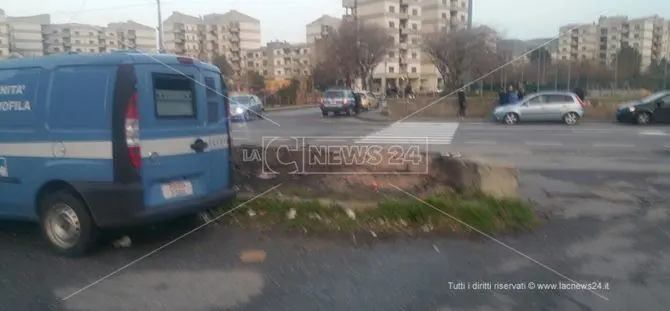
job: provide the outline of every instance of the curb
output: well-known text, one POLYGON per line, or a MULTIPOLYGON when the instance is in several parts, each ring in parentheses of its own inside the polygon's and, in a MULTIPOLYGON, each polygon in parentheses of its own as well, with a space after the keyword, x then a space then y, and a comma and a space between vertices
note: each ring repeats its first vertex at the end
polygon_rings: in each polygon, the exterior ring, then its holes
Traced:
POLYGON ((299 106, 295 106, 281 107, 265 108, 265 111, 268 112, 280 111, 291 110, 296 110, 312 108, 318 107, 318 105, 303 105, 299 106))
POLYGON ((373 117, 367 117, 366 115, 371 113, 375 113, 379 114, 379 110, 369 110, 371 111, 366 111, 355 115, 355 119, 356 118, 360 120, 368 122, 383 123, 390 123, 395 122, 389 118, 384 117, 380 115, 381 118, 373 117))
MULTIPOLYGON (((417 117, 417 119, 421 119, 421 121, 428 122, 449 122, 472 123, 495 123, 491 119, 485 118, 473 118, 471 119, 467 118, 463 121, 459 121, 455 118, 425 118, 417 117)), ((361 113, 355 116, 357 119, 368 122, 377 123, 393 123, 398 121, 388 118, 384 119, 376 117, 369 117, 364 115, 375 112, 373 111, 361 113)), ((615 120, 607 119, 583 119, 578 123, 587 124, 621 124, 615 120)), ((406 119, 407 121, 412 120, 412 116, 411 118, 406 119)))

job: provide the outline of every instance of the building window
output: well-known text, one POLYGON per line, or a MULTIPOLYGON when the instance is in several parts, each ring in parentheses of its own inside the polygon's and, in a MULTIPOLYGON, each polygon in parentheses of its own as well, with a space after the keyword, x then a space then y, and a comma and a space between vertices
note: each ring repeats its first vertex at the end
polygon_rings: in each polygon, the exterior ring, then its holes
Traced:
POLYGON ((417 58, 417 53, 413 52, 412 54, 412 58, 415 59, 417 58))
POLYGON ((389 6, 389 12, 391 13, 395 13, 395 6, 389 6))
POLYGON ((94 33, 93 32, 89 32, 89 36, 94 36, 94 33))
POLYGON ((411 72, 413 73, 417 73, 417 68, 415 67, 411 67, 411 72))
POLYGON ((75 40, 76 45, 77 44, 80 44, 80 40, 75 40))
POLYGON ((418 14, 418 10, 416 9, 412 9, 412 16, 417 16, 418 14))
POLYGON ((389 22, 389 27, 391 28, 395 28, 395 23, 393 22, 389 22))
POLYGON ((395 57, 395 53, 393 52, 389 52, 388 54, 389 58, 394 58, 395 57))
POLYGON ((442 15, 441 13, 442 19, 447 19, 447 14, 446 13, 442 13, 442 15))
POLYGON ((79 32, 77 31, 74 32, 75 35, 79 35, 79 32))
POLYGON ((416 24, 412 24, 412 28, 413 30, 417 30, 418 29, 418 25, 416 24))
POLYGON ((447 0, 442 0, 442 4, 445 5, 447 5, 447 0))
POLYGON ((388 72, 390 73, 394 73, 395 69, 393 66, 391 66, 388 68, 388 72))
POLYGON ((418 39, 413 39, 411 40, 412 44, 418 44, 418 39))
POLYGON ((92 53, 96 51, 94 49, 91 49, 88 51, 92 53))

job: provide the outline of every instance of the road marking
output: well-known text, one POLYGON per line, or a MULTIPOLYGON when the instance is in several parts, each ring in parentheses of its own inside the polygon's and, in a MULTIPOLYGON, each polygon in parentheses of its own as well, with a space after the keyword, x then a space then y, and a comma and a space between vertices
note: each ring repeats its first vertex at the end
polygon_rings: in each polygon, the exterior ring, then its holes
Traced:
POLYGON ((564 145, 562 143, 554 142, 526 142, 524 143, 528 146, 560 146, 564 145))
POLYGON ((497 143, 498 142, 488 141, 466 141, 463 143, 473 145, 496 145, 497 143))
POLYGON ((450 122, 403 122, 393 124, 379 131, 361 138, 355 142, 358 144, 382 144, 397 143, 420 144, 426 144, 447 145, 451 143, 459 125, 458 123, 450 122))
POLYGON ((600 143, 596 143, 592 145, 594 146, 592 147, 603 148, 634 148, 635 146, 636 145, 628 144, 620 144, 612 143, 614 144, 600 143))
POLYGON ((659 136, 665 136, 670 135, 666 133, 663 131, 657 130, 655 131, 640 131, 639 134, 642 135, 659 136))

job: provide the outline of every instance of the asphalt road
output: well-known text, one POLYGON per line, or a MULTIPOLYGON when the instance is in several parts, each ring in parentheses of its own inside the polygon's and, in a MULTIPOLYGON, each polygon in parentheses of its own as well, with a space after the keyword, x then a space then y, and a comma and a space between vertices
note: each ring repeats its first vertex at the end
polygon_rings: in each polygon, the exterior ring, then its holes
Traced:
POLYGON ((418 122, 410 119, 398 124, 371 123, 350 117, 334 117, 322 118, 318 108, 302 110, 277 112, 268 115, 269 119, 235 124, 233 138, 236 144, 261 144, 264 137, 305 137, 306 142, 316 144, 415 144, 432 151, 458 153, 493 159, 497 161, 514 165, 522 169, 614 171, 625 172, 661 172, 670 173, 670 127, 658 126, 643 127, 608 123, 584 123, 572 127, 560 124, 525 124, 510 126, 483 122, 418 122))
POLYGON ((4 225, 0 233, 0 310, 286 310, 579 310, 667 310, 670 305, 670 243, 668 195, 670 188, 670 175, 536 171, 526 171, 522 179, 522 187, 528 196, 538 200, 543 213, 548 213, 548 221, 533 232, 501 237, 496 241, 479 236, 471 239, 430 237, 387 239, 365 234, 353 237, 327 238, 291 236, 278 232, 259 232, 218 225, 208 227, 172 244, 151 256, 135 261, 186 230, 179 227, 165 227, 131 234, 133 247, 121 249, 107 248, 89 258, 74 260, 53 257, 40 247, 33 227, 4 225), (570 280, 595 285, 599 290, 528 289, 528 285, 570 283, 570 280), (527 284, 525 289, 456 289, 455 283, 527 284))
MULTIPOLYGON (((175 242, 150 256, 142 257, 188 231, 184 226, 163 226, 131 233, 132 247, 117 249, 108 245, 91 257, 75 260, 54 257, 42 248, 33 226, 10 223, 0 223, 0 310, 273 310, 435 310, 445 311, 468 310, 668 310, 670 304, 670 210, 670 175, 659 171, 625 172, 615 169, 597 171, 561 169, 540 163, 539 168, 522 168, 521 189, 524 196, 537 202, 538 211, 548 219, 535 232, 499 237, 498 241, 479 236, 471 238, 377 238, 370 234, 337 238, 302 237, 276 232, 259 232, 222 224, 212 225, 175 242), (597 291, 528 288, 529 284, 572 282, 595 284, 597 291), (458 289, 454 286, 458 283, 525 284, 526 289, 458 289)), ((585 155, 567 156, 564 150, 579 151, 603 161, 607 155, 623 159, 629 154, 646 159, 648 165, 664 166, 658 153, 667 137, 659 134, 639 133, 644 129, 603 124, 583 124, 574 128, 560 126, 522 125, 513 128, 486 124, 460 123, 451 134, 434 127, 422 133, 434 133, 432 148, 460 152, 478 151, 484 155, 514 158, 515 153, 544 161, 553 150, 569 160, 583 163, 585 155), (619 144, 632 144, 636 147, 595 147, 616 140, 611 137, 625 137, 619 144)), ((240 134, 248 134, 246 142, 254 143, 262 135, 288 136, 351 136, 352 142, 386 130, 385 124, 366 123, 352 118, 322 118, 316 109, 311 110, 275 112, 268 115, 278 126, 268 121, 256 121, 236 126, 234 138, 238 144, 244 141, 240 134)))

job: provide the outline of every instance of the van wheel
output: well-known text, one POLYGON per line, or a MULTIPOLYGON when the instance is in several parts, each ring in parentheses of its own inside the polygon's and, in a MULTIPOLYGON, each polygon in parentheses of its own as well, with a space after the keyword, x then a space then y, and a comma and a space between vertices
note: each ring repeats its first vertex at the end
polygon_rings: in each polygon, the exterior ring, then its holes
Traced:
POLYGON ((573 125, 577 124, 579 120, 579 116, 577 113, 573 112, 568 112, 570 113, 565 114, 563 118, 564 123, 568 125, 573 125))
POLYGON ((41 231, 51 250, 60 255, 71 257, 77 257, 85 255, 93 249, 97 244, 97 240, 99 231, 94 223, 86 206, 81 200, 67 191, 58 191, 45 196, 40 203, 40 223, 41 231))

